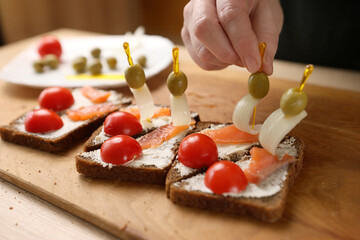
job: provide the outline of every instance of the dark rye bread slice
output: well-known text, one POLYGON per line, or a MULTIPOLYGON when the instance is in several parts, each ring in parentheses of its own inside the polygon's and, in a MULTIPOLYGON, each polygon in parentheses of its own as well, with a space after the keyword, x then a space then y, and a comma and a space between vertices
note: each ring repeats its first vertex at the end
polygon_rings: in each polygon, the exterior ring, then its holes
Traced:
MULTIPOLYGON (((79 128, 73 130, 59 137, 48 139, 37 135, 33 135, 25 132, 20 131, 12 126, 18 121, 19 118, 13 121, 8 125, 0 127, 1 137, 3 140, 20 145, 29 147, 52 153, 57 153, 65 151, 76 143, 85 138, 97 128, 104 120, 106 116, 98 117, 91 120, 86 123, 79 128)), ((19 117, 22 118, 23 116, 19 117)))
MULTIPOLYGON (((170 169, 168 174, 166 178, 165 188, 167 196, 169 196, 170 184, 193 176, 206 171, 206 168, 198 169, 189 168, 185 166, 176 158, 176 159, 170 169), (183 172, 179 169, 184 169, 186 172, 183 172)), ((224 156, 219 156, 219 160, 223 160, 236 161, 242 158, 244 155, 249 154, 249 150, 250 150, 252 146, 256 146, 260 143, 255 143, 253 144, 244 144, 248 146, 243 149, 224 156)), ((232 124, 230 123, 207 122, 199 122, 194 130, 189 133, 189 134, 202 131, 211 127, 222 126, 226 126, 232 124)))
MULTIPOLYGON (((169 194, 168 196, 173 203, 180 205, 214 211, 253 217, 265 221, 274 222, 280 219, 284 210, 287 196, 290 188, 293 184, 301 169, 303 163, 304 145, 303 141, 297 138, 294 138, 294 146, 297 152, 295 158, 297 160, 289 165, 287 171, 286 178, 280 186, 280 191, 271 196, 258 198, 256 197, 239 197, 218 195, 207 192, 195 190, 190 190, 185 187, 191 178, 189 178, 170 184, 169 189, 169 194)), ((244 161, 250 158, 249 156, 245 156, 239 161, 244 161)), ((288 136, 283 141, 294 137, 288 136)), ((203 172, 194 177, 200 176, 203 172)))
MULTIPOLYGON (((103 129, 104 125, 102 124, 91 136, 85 143, 82 149, 86 152, 95 150, 101 148, 102 145, 109 137, 102 138, 101 140, 97 140, 101 135, 105 136, 103 132, 103 129)), ((149 133, 156 129, 156 128, 161 126, 156 126, 158 127, 153 127, 142 130, 141 132, 131 137, 136 138, 137 138, 144 135, 149 133)), ((191 116, 192 118, 195 122, 199 122, 200 120, 199 114, 194 112, 191 112, 191 116)), ((164 107, 168 107, 170 106, 160 105, 156 104, 155 107, 159 108, 164 107)), ((130 105, 129 108, 137 106, 135 105, 130 105)))
MULTIPOLYGON (((80 153, 75 156, 77 171, 84 176, 105 179, 114 179, 122 181, 129 181, 164 185, 166 176, 175 158, 179 145, 181 141, 191 129, 189 129, 166 142, 158 148, 143 150, 144 157, 122 165, 113 165, 105 163, 101 160, 100 149, 97 149, 92 151, 80 153)), ((195 126, 190 127, 194 128, 195 126)))
MULTIPOLYGON (((9 125, 1 126, 0 129, 1 138, 5 141, 20 145, 29 147, 52 153, 57 153, 65 151, 81 140, 87 138, 96 129, 101 125, 106 117, 109 113, 84 121, 78 124, 80 126, 72 127, 69 131, 63 130, 69 126, 64 121, 64 126, 57 131, 62 131, 61 135, 51 137, 56 131, 44 134, 38 134, 27 132, 24 128, 24 120, 28 112, 9 123, 9 125)), ((113 102, 117 107, 125 106, 131 103, 131 98, 124 98, 121 93, 111 92, 116 95, 113 102)), ((64 110, 58 113, 62 119, 67 118, 64 110)), ((74 95, 75 102, 76 104, 77 99, 74 95)), ((79 91, 79 89, 74 89, 73 91, 79 91)))

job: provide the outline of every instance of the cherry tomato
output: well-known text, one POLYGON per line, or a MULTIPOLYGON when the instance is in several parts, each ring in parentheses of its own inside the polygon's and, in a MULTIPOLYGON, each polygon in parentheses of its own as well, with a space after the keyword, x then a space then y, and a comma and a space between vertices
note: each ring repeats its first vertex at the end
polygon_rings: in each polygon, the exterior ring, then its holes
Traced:
POLYGON ((72 94, 70 90, 66 88, 62 87, 49 87, 51 88, 44 89, 40 94, 38 100, 41 107, 50 109, 54 111, 60 111, 69 108, 74 103, 74 99, 72 94))
POLYGON ((126 135, 118 135, 111 138, 104 142, 100 150, 102 160, 105 162, 117 165, 123 164, 130 161, 138 158, 142 156, 142 149, 139 143, 134 139, 126 135))
POLYGON ((240 167, 234 163, 229 161, 219 161, 214 164, 206 171, 205 176, 204 183, 205 181, 205 186, 212 190, 215 194, 221 194, 230 192, 237 193, 242 191, 248 186, 248 182, 244 173, 240 167))
POLYGON ((57 114, 53 111, 49 109, 40 108, 28 113, 25 119, 25 130, 29 132, 36 133, 44 133, 54 131, 59 129, 63 127, 63 122, 59 115, 57 114))
POLYGON ((218 152, 217 147, 214 141, 209 137, 203 134, 197 133, 193 133, 195 134, 191 134, 183 139, 179 147, 178 156, 179 161, 187 167, 196 168, 208 167, 218 160, 218 152))
POLYGON ((40 43, 38 47, 38 52, 41 57, 43 57, 48 54, 55 54, 59 59, 62 53, 62 48, 60 42, 55 37, 51 36, 44 36, 40 41, 40 43))
POLYGON ((105 119, 104 126, 104 132, 109 135, 111 136, 120 135, 124 135, 133 136, 136 134, 140 133, 142 130, 142 126, 140 122, 136 117, 129 113, 125 112, 118 111, 111 114, 105 119))

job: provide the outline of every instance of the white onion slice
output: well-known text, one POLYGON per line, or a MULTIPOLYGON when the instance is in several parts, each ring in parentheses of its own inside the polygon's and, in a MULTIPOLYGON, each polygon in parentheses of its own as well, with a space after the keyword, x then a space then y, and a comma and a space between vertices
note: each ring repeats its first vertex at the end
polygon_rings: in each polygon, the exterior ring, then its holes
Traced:
POLYGON ((191 122, 190 110, 189 109, 187 99, 185 93, 180 96, 174 96, 170 93, 170 102, 171 112, 172 122, 174 126, 178 126, 189 125, 191 122))
POLYGON ((305 110, 295 116, 290 117, 286 117, 280 108, 279 108, 270 115, 264 122, 259 135, 259 139, 260 143, 263 147, 265 149, 270 153, 274 155, 277 147, 280 142, 285 136, 287 134, 303 119, 308 115, 305 110))
POLYGON ((134 96, 136 101, 136 103, 139 108, 140 116, 140 120, 142 121, 150 119, 154 114, 154 108, 155 110, 154 104, 151 93, 150 92, 146 84, 146 82, 143 86, 137 89, 130 88, 130 89, 134 96))
POLYGON ((239 129, 243 131, 254 135, 259 133, 261 126, 261 124, 255 125, 253 130, 252 128, 252 124, 249 124, 251 118, 253 114, 254 108, 258 103, 261 99, 257 99, 253 98, 250 94, 247 94, 239 100, 234 110, 232 119, 235 126, 239 129))

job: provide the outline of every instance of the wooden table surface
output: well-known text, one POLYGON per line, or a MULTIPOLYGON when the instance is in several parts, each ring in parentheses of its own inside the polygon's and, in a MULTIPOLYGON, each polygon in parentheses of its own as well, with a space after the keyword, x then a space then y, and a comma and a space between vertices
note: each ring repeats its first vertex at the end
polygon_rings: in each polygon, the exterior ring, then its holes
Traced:
MULTIPOLYGON (((100 229, 102 228, 124 238, 139 237, 151 239, 167 239, 175 237, 182 239, 215 239, 220 236, 231 239, 305 239, 357 239, 360 235, 360 177, 360 73, 316 66, 305 89, 309 96, 308 116, 292 133, 305 141, 306 145, 304 167, 290 192, 283 219, 275 224, 262 223, 253 219, 209 212, 176 206, 166 199, 162 187, 158 186, 129 183, 116 183, 79 177, 72 161, 74 153, 80 151, 81 144, 63 155, 57 156, 0 141, 0 177, 5 180, 0 180, 0 239, 65 239, 69 238, 104 239, 115 239, 113 235, 100 229), (120 207, 110 209, 105 206, 83 202, 83 206, 94 209, 92 214, 81 207, 80 202, 75 199, 80 196, 104 202, 105 198, 98 194, 103 191, 112 191, 106 196, 117 198, 120 207), (58 166, 65 166, 64 169, 53 169, 58 166), (31 193, 34 193, 47 201, 41 199, 31 193), (35 168, 39 162, 42 166, 35 168), (96 224, 99 228, 86 221, 96 224), (73 216, 68 211, 80 217, 73 216)), ((191 109, 199 112, 202 120, 225 121, 231 120, 232 109, 240 97, 246 93, 246 82, 249 75, 246 71, 233 67, 218 72, 205 72, 195 65, 184 48, 180 48, 180 67, 189 77, 189 88, 187 92, 191 109)), ((257 122, 261 122, 278 107, 278 101, 283 91, 298 84, 305 64, 276 61, 274 75, 270 78, 271 88, 269 95, 258 108, 257 122)), ((0 125, 6 124, 25 111, 35 106, 40 90, 13 85, 0 80, 0 125)), ((163 80, 170 70, 168 69, 148 82, 156 103, 168 103, 168 93, 163 80)), ((37 41, 37 37, 0 48, 0 67, 4 66, 13 57, 29 45, 37 41)), ((91 35, 91 33, 62 29, 51 33, 62 37, 91 35)), ((129 94, 128 89, 121 89, 125 94, 129 94)))

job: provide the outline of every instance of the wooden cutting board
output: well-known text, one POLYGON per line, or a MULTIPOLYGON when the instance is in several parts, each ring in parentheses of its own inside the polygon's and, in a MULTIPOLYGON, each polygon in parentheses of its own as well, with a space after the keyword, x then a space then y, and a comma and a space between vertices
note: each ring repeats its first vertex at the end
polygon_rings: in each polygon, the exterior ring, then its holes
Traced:
MULTIPOLYGON (((140 238, 145 239, 270 239, 357 239, 360 235, 360 177, 360 127, 360 93, 327 88, 311 85, 311 77, 305 89, 309 96, 308 117, 292 131, 292 134, 303 139, 306 143, 304 166, 289 194, 283 218, 278 223, 264 223, 251 218, 211 212, 183 207, 172 204, 166 197, 163 186, 93 179, 80 176, 75 169, 74 155, 81 151, 81 143, 63 154, 55 155, 0 141, 0 177, 25 189, 74 214, 124 239, 140 238)), ((191 110, 199 112, 202 120, 225 122, 231 121, 232 112, 236 103, 247 91, 247 82, 248 74, 230 69, 214 72, 203 71, 194 65, 185 50, 181 49, 180 68, 187 74, 189 81, 187 95, 191 110)), ((1 115, 0 124, 6 124, 19 115, 35 106, 40 90, 17 86, 0 81, 0 107, 1 115)), ((271 88, 268 95, 257 108, 257 122, 261 123, 273 111, 278 108, 281 94, 287 89, 298 84, 284 79, 271 78, 271 88)), ((169 105, 169 93, 166 87, 165 81, 171 67, 147 82, 156 103, 169 105)), ((126 95, 130 96, 128 89, 118 89, 126 95)))

